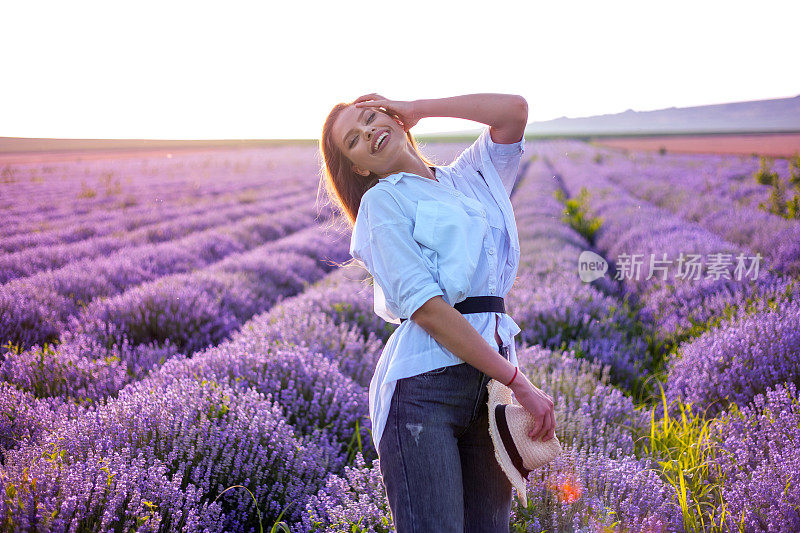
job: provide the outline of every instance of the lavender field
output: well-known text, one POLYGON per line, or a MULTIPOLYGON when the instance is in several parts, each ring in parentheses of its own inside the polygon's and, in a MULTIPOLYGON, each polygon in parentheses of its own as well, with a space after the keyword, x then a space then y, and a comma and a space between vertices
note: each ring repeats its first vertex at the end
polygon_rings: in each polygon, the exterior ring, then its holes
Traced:
MULTIPOLYGON (((319 191, 320 159, 314 144, 72 162, 7 164, 0 171, 0 531, 382 532, 394 530, 370 433, 368 386, 379 354, 395 327, 376 316, 365 272, 347 265, 350 232, 319 191)), ((513 499, 512 532, 800 531, 800 218, 792 216, 792 194, 800 194, 800 169, 793 159, 774 160, 772 186, 755 177, 763 165, 758 157, 634 152, 563 140, 529 141, 512 196, 522 249, 518 277, 507 299, 508 312, 523 329, 516 339, 521 370, 555 400, 556 434, 565 450, 554 462, 528 476, 528 508, 513 499), (607 265, 607 273, 587 282, 578 274, 586 252, 607 265)), ((449 164, 467 143, 422 144, 422 150, 439 164, 449 164)))

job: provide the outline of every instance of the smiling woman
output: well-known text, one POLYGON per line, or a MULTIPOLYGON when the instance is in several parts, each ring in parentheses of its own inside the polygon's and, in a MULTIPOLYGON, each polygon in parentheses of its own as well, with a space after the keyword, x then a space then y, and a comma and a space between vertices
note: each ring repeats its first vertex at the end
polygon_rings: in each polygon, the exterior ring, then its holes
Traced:
MULTIPOLYGON (((386 136, 390 134, 391 129, 387 127, 383 127, 374 131, 369 147, 371 153, 376 153, 379 149, 379 142, 386 138, 386 136)), ((365 108, 360 111, 357 122, 361 123, 362 122, 366 125, 371 124, 375 119, 378 113, 382 111, 369 110, 365 108)), ((359 132, 352 129, 345 138, 346 149, 352 152, 359 139, 359 132), (348 140, 351 135, 352 135, 352 139, 348 140)))
POLYGON ((324 156, 323 182, 329 197, 335 201, 347 217, 351 226, 355 221, 360 201, 366 191, 377 183, 379 179, 397 170, 398 157, 402 161, 411 160, 415 162, 411 168, 430 176, 429 166, 434 165, 420 151, 408 125, 397 114, 392 114, 385 108, 355 107, 365 96, 352 102, 337 104, 329 114, 323 127, 323 134, 320 141, 320 151, 324 156), (375 150, 377 140, 381 144, 375 150))
POLYGON ((493 379, 510 388, 520 405, 531 414, 536 423, 528 429, 528 437, 550 441, 554 436, 553 398, 534 386, 518 369, 514 337, 521 329, 505 311, 504 298, 514 282, 520 257, 519 240, 510 198, 524 149, 523 131, 527 120, 527 104, 521 96, 498 94, 478 94, 409 102, 393 101, 374 94, 335 107, 326 120, 320 145, 325 165, 323 172, 326 185, 352 223, 350 255, 372 275, 375 313, 398 326, 383 349, 369 387, 369 403, 373 442, 379 453, 381 471, 397 531, 464 531, 465 524, 476 531, 508 532, 513 485, 495 458, 494 442, 488 429, 487 384, 493 379), (490 126, 448 166, 432 166, 418 150, 408 130, 423 117, 446 116, 477 121, 490 126))

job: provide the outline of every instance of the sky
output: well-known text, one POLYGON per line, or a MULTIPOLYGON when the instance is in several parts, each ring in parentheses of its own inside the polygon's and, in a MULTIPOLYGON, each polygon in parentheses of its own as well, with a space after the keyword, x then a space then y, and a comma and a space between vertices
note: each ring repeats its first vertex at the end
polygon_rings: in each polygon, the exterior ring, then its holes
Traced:
MULTIPOLYGON (((0 5, 0 136, 66 138, 225 139, 318 138, 325 118, 334 104, 375 92, 393 100, 431 99, 474 93, 513 93, 527 98, 530 122, 567 117, 789 97, 800 94, 800 69, 796 69, 796 25, 800 15, 800 1, 587 1, 419 0, 358 2, 274 1, 71 1, 3 0, 0 5)), ((430 116, 419 121, 412 134, 478 129, 479 122, 430 116)))

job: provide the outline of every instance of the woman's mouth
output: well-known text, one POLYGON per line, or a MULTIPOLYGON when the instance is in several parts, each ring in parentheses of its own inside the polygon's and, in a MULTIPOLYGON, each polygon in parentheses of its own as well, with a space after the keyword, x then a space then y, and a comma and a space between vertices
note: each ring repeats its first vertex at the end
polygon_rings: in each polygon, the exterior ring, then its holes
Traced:
POLYGON ((373 144, 373 148, 372 153, 376 153, 382 150, 389 140, 391 133, 389 129, 385 129, 376 136, 373 144))

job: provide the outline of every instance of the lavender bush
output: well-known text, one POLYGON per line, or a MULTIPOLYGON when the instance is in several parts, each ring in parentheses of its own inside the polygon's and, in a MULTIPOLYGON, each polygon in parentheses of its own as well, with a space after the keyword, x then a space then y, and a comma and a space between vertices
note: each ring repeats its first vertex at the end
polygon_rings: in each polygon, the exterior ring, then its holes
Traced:
POLYGON ((666 394, 669 404, 678 398, 684 403, 694 403, 697 409, 705 411, 710 417, 727 408, 731 401, 741 405, 749 402, 758 394, 777 384, 794 383, 800 385, 800 301, 796 292, 793 299, 780 302, 774 307, 767 302, 762 301, 753 309, 739 312, 734 318, 707 332, 691 342, 681 346, 677 357, 672 358, 666 383, 666 394))
MULTIPOLYGON (((712 425, 710 438, 717 450, 713 465, 714 481, 721 483, 727 517, 725 523, 729 529, 749 531, 794 531, 800 529, 800 493, 796 490, 800 483, 800 403, 795 383, 773 385, 755 396, 752 402, 740 409, 734 408, 720 415, 712 425)), ((715 525, 721 525, 721 517, 715 525)))

